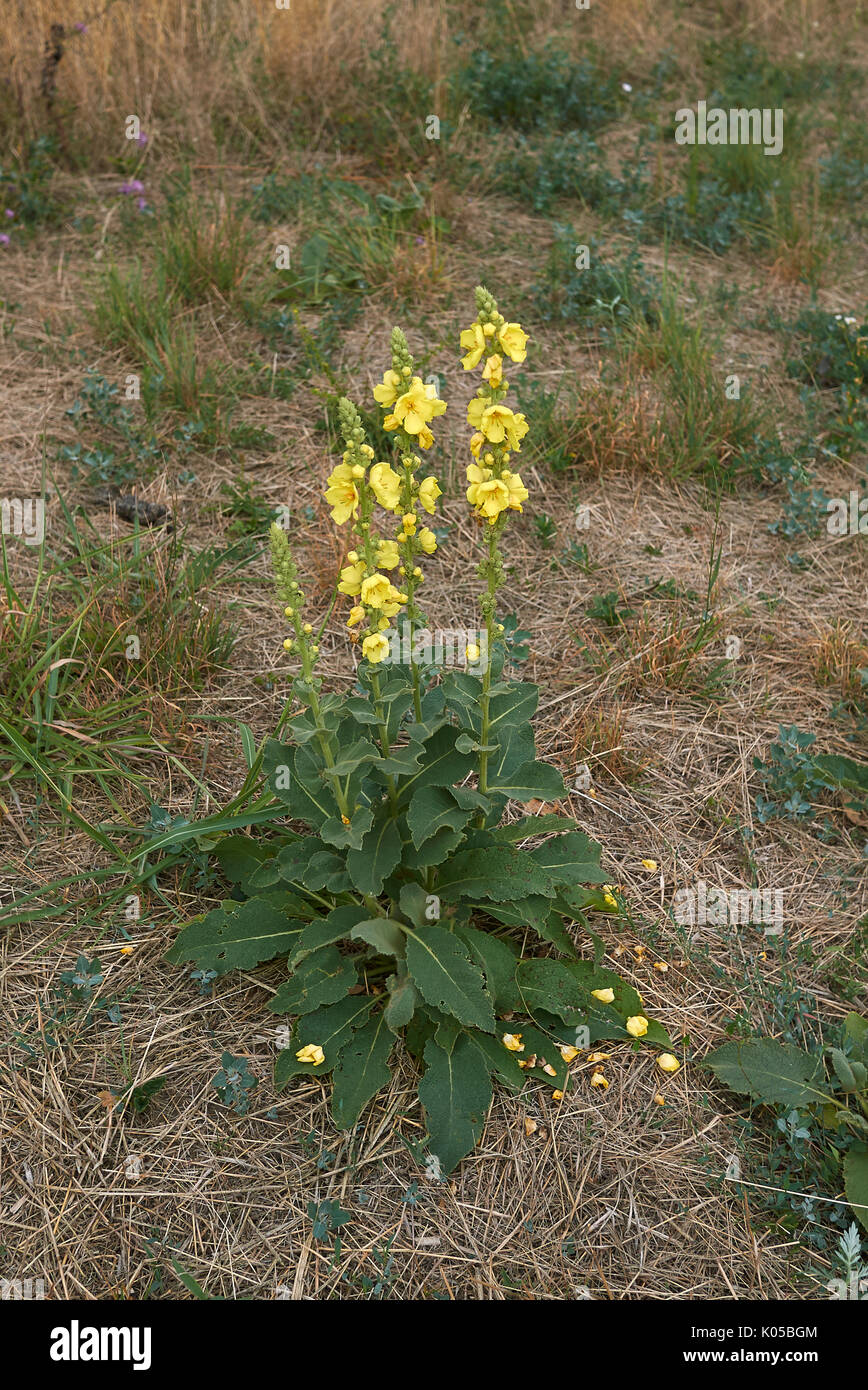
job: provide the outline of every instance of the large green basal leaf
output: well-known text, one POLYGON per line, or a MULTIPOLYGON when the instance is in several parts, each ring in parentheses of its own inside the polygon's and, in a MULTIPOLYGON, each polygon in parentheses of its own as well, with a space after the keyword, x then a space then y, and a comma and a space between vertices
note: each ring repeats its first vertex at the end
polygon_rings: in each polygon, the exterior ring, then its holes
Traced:
POLYGON ((860 1143, 849 1149, 844 1158, 844 1172, 846 1196, 859 1222, 868 1232, 868 1146, 860 1143))
POLYGON ((491 998, 485 988, 482 972, 471 960, 466 946, 452 933, 440 927, 428 926, 418 932, 408 933, 406 955, 408 971, 423 998, 431 1005, 453 1016, 466 1025, 479 1027, 484 1031, 493 1031, 494 1015, 491 998))
POLYGON ((493 793, 499 793, 511 799, 524 802, 536 799, 552 800, 566 795, 562 774, 551 764, 536 760, 530 760, 521 764, 513 770, 497 773, 488 779, 487 790, 493 793))
MULTIPOLYGON (((499 1034, 492 1035, 475 1031, 466 1035, 481 1052, 489 1072, 514 1093, 518 1093, 522 1088, 527 1078, 519 1063, 517 1055, 505 1048, 499 1034)), ((509 1031, 505 1024, 504 1031, 509 1031)))
POLYGON ((456 751, 455 744, 460 732, 451 726, 443 726, 434 733, 426 746, 421 767, 401 781, 399 796, 404 805, 422 786, 451 786, 465 777, 471 766, 466 755, 456 751))
POLYGON ((488 989, 497 1010, 507 1011, 521 1006, 521 997, 515 983, 515 972, 518 960, 518 950, 505 941, 488 932, 469 926, 457 926, 455 932, 469 949, 472 957, 484 972, 488 989))
POLYGON ((608 876, 600 867, 601 846, 579 830, 558 836, 531 850, 531 855, 549 874, 557 885, 570 884, 578 885, 607 882, 608 876))
POLYGON ((402 841, 398 826, 388 805, 384 803, 375 815, 373 824, 365 836, 360 848, 349 850, 346 857, 346 865, 354 886, 359 893, 378 895, 382 890, 384 881, 401 861, 402 841))
POLYGON ((352 1038, 353 1032, 363 1026, 375 1001, 373 997, 362 995, 345 996, 334 1003, 302 1016, 297 1020, 290 1046, 279 1052, 274 1069, 274 1083, 279 1091, 296 1075, 322 1075, 330 1073, 338 1063, 343 1046, 352 1038), (325 1055, 324 1061, 318 1065, 297 1061, 296 1052, 309 1044, 321 1046, 325 1055))
POLYGON ((483 1129, 493 1092, 488 1065, 482 1053, 466 1035, 461 1033, 448 1053, 432 1038, 426 1043, 424 1055, 426 1071, 419 1085, 419 1097, 424 1107, 428 1126, 430 1152, 438 1159, 442 1175, 447 1175, 473 1149, 483 1129))
POLYGON ((552 910, 551 901, 537 894, 530 897, 507 903, 483 904, 483 910, 504 924, 523 928, 530 927, 543 939, 553 944, 565 954, 572 957, 576 956, 576 948, 563 923, 561 914, 552 910))
POLYGON ((577 829, 575 820, 555 813, 537 815, 527 815, 508 825, 499 826, 494 832, 496 839, 503 842, 516 843, 526 838, 554 831, 568 831, 577 829))
POLYGON ((803 1105, 828 1102, 830 1095, 823 1074, 821 1059, 789 1044, 767 1039, 756 1039, 727 1043, 705 1058, 706 1064, 725 1084, 738 1093, 747 1094, 767 1104, 803 1105))
POLYGON ((570 963, 548 959, 533 959, 520 962, 516 970, 516 985, 521 997, 523 1009, 532 1014, 542 1011, 555 1014, 567 1023, 580 1022, 590 1003, 587 990, 583 988, 570 969, 570 963))
POLYGON ((360 904, 353 903, 341 905, 333 909, 324 917, 316 919, 306 924, 296 944, 290 963, 294 968, 307 956, 321 948, 346 938, 350 938, 353 927, 369 915, 369 908, 360 904))
POLYGON ((379 1012, 364 1025, 341 1050, 339 1063, 334 1075, 334 1086, 331 1102, 331 1114, 336 1127, 343 1130, 351 1128, 356 1122, 362 1109, 375 1094, 390 1082, 391 1074, 387 1064, 395 1039, 387 1025, 383 1013, 379 1012))
POLYGON ((868 763, 856 761, 843 755, 821 754, 814 757, 814 764, 822 772, 830 785, 868 794, 868 763))
POLYGON ((451 788, 435 786, 419 788, 413 795, 407 816, 407 822, 414 845, 417 849, 440 830, 444 828, 456 831, 463 829, 472 814, 472 809, 459 806, 451 788))
POLYGON ((508 846, 495 845, 483 850, 460 850, 439 873, 436 891, 443 900, 452 901, 462 898, 472 902, 484 899, 507 902, 537 894, 547 897, 553 896, 555 890, 551 879, 542 867, 528 854, 508 846))
POLYGON ((304 1014, 341 999, 358 981, 357 967, 352 958, 342 955, 337 946, 331 945, 309 955, 294 971, 269 1002, 268 1007, 274 1013, 304 1014))
POLYGON ((255 897, 238 904, 229 904, 213 910, 201 919, 193 921, 183 928, 166 957, 174 963, 192 959, 199 968, 222 974, 232 969, 249 969, 295 948, 305 922, 290 916, 291 909, 299 907, 298 900, 289 894, 274 894, 266 898, 255 897))

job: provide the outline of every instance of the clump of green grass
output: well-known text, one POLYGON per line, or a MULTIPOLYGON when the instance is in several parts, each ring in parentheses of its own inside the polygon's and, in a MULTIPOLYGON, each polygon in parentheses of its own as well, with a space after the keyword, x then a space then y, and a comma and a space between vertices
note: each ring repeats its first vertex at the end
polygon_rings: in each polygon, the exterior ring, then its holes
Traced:
POLYGON ((555 239, 541 277, 532 289, 535 311, 543 321, 585 323, 598 327, 605 335, 614 332, 631 319, 638 318, 653 324, 656 315, 655 300, 659 290, 659 283, 646 272, 635 244, 618 260, 607 258, 596 238, 582 244, 572 225, 555 224, 555 239))
POLYGON ((77 785, 83 780, 96 782, 115 810, 122 811, 114 790, 125 783, 146 792, 135 765, 162 750, 177 714, 171 703, 201 686, 209 674, 227 662, 236 637, 223 612, 203 597, 211 592, 226 554, 215 549, 187 552, 178 536, 144 541, 138 532, 121 540, 102 541, 85 514, 74 517, 62 500, 63 536, 49 554, 46 540, 36 573, 27 582, 13 579, 6 539, 0 536, 0 633, 4 670, 4 706, 0 724, 0 766, 4 780, 24 779, 65 815, 79 822, 77 785))

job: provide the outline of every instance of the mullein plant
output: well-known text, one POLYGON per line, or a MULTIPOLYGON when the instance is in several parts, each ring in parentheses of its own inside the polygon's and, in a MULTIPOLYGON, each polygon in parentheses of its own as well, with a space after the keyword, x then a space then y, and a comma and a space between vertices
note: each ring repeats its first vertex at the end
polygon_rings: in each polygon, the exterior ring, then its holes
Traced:
POLYGON ((664 1071, 679 1066, 663 1027, 645 1015, 639 993, 601 963, 605 945, 592 926, 593 913, 618 913, 618 903, 600 866, 601 849, 564 813, 521 815, 517 805, 568 797, 559 770, 536 757, 532 720, 539 698, 536 686, 507 675, 508 646, 496 613, 506 527, 529 497, 516 464, 529 423, 505 405, 504 361, 524 361, 528 337, 480 287, 475 321, 460 335, 465 370, 479 370, 481 384, 467 411, 471 430, 467 495, 482 541, 480 610, 488 639, 480 673, 470 669, 480 652, 467 649, 468 669, 398 661, 388 635, 398 622, 423 623, 416 596, 437 545, 432 525, 441 489, 423 462, 446 404, 417 374, 401 330, 392 334, 391 362, 374 394, 396 446, 391 460, 377 460, 353 403, 344 399, 338 412, 345 451, 328 478, 324 497, 349 544, 336 588, 348 604, 347 636, 358 655, 357 684, 348 694, 325 690, 317 668, 324 620, 315 632, 285 531, 274 525, 270 538, 277 592, 290 632, 283 644, 295 667, 289 712, 262 750, 268 836, 228 836, 215 849, 233 896, 183 928, 169 955, 219 975, 283 956, 287 974, 268 1005, 273 1014, 293 1017, 291 1043, 277 1053, 274 1084, 281 1090, 296 1076, 331 1076, 331 1116, 341 1130, 355 1127, 363 1109, 390 1080, 390 1062, 403 1050, 416 1062, 426 1139, 410 1147, 432 1177, 447 1174, 471 1151, 481 1133, 496 1081, 515 1093, 528 1081, 550 1086, 555 1102, 587 1079, 589 1095, 602 1096, 609 1084, 599 1064, 592 1075, 576 1069, 602 1058, 591 1050, 603 1038, 666 1048, 664 1071))

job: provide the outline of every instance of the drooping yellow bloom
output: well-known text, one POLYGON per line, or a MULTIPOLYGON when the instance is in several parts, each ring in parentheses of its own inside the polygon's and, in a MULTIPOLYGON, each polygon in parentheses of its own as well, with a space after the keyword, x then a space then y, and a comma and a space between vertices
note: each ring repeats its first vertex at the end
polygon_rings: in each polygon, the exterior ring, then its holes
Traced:
POLYGON ((368 479, 370 487, 381 506, 390 511, 395 511, 400 503, 401 483, 401 477, 386 463, 377 463, 370 470, 368 479))
POLYGON ((485 443, 485 437, 481 432, 477 432, 472 435, 470 442, 470 449, 475 458, 479 458, 482 448, 485 443))
POLYGON ((665 1072, 670 1074, 675 1072, 680 1069, 680 1064, 678 1060, 673 1054, 663 1053, 658 1056, 657 1061, 658 1066, 665 1072))
POLYGON ((360 592, 364 571, 364 563, 358 562, 342 567, 338 591, 350 597, 356 597, 360 592))
POLYGON ((492 388, 499 388, 502 383, 502 356, 495 354, 488 358, 482 374, 484 380, 488 381, 492 388))
POLYGON ((394 540, 379 539, 377 543, 377 566, 382 569, 393 569, 400 563, 400 553, 394 540))
POLYGON ((430 555, 434 553, 437 548, 437 544, 435 535, 429 528, 425 527, 419 533, 417 538, 423 552, 430 555))
POLYGON ((523 414, 514 412, 508 407, 500 403, 487 404, 484 398, 476 397, 468 404, 468 420, 475 431, 480 431, 491 444, 502 444, 506 439, 511 449, 519 451, 521 439, 527 434, 529 428, 523 414))
POLYGON ((626 1029, 631 1036, 635 1038, 642 1038, 648 1031, 649 1024, 647 1018, 642 1015, 636 1015, 627 1019, 626 1024, 626 1029))
POLYGON ((347 627, 351 628, 358 625, 365 617, 365 611, 363 607, 357 605, 352 607, 350 614, 347 620, 347 627))
POLYGON ((602 1003, 607 1004, 611 1004, 614 1000, 614 991, 610 988, 604 988, 591 991, 592 996, 602 1003))
MULTIPOLYGON (((434 383, 426 385, 419 377, 413 377, 408 389, 396 400, 392 414, 388 419, 394 419, 408 434, 417 435, 429 424, 431 420, 446 410, 446 403, 437 398, 434 383)), ((386 429, 388 424, 384 422, 386 429)))
POLYGON ((460 347, 466 351, 466 356, 461 359, 464 370, 471 370, 477 366, 486 348, 486 338, 479 323, 474 323, 467 329, 462 331, 460 335, 460 347))
POLYGON ((362 644, 363 653, 366 659, 373 664, 381 662, 389 653, 390 645, 388 639, 380 633, 375 633, 365 638, 362 644))
POLYGON ((390 368, 384 374, 382 383, 373 389, 374 399, 384 408, 392 406, 397 399, 398 391, 403 384, 401 376, 390 368))
POLYGON ((502 480, 507 487, 509 494, 509 507, 520 512, 523 510, 522 503, 528 498, 529 494, 519 474, 513 473, 507 469, 502 472, 502 480))
POLYGON ((376 572, 363 579, 360 591, 361 603, 367 608, 382 609, 386 603, 393 601, 398 592, 384 574, 376 572))
POLYGON ((437 497, 441 495, 441 490, 435 477, 431 476, 424 479, 420 485, 418 494, 419 502, 427 513, 433 514, 435 510, 437 497))
POLYGON ((479 514, 491 522, 495 521, 502 511, 506 510, 510 504, 510 494, 506 484, 499 479, 492 478, 487 481, 472 485, 467 491, 469 500, 472 491, 474 503, 479 514))
POLYGON ((526 347, 528 336, 517 323, 505 323, 498 332, 498 339, 503 352, 513 361, 517 363, 524 362, 526 357, 526 347))
POLYGON ((325 1056, 322 1046, 310 1044, 303 1047, 295 1053, 297 1060, 303 1063, 311 1063, 315 1066, 320 1064, 325 1061, 325 1056))
POLYGON ((353 469, 348 465, 343 463, 336 466, 327 480, 327 488, 324 495, 332 510, 331 515, 336 524, 343 525, 351 516, 358 517, 359 493, 353 475, 353 469))
POLYGON ((504 1033, 501 1040, 504 1047, 511 1052, 519 1052, 524 1051, 524 1045, 521 1040, 522 1034, 516 1034, 504 1033))

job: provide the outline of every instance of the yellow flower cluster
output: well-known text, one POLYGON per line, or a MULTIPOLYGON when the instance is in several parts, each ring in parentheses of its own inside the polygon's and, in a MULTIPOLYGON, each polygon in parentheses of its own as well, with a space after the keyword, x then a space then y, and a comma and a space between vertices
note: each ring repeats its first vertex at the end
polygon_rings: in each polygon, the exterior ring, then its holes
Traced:
POLYGON ((420 377, 412 375, 412 368, 406 363, 398 370, 393 368, 386 371, 381 384, 374 388, 373 395, 378 404, 388 411, 383 421, 383 428, 388 431, 402 430, 417 441, 421 448, 428 449, 433 445, 434 437, 429 427, 432 420, 442 414, 447 408, 446 403, 438 399, 435 385, 423 383, 420 377))
POLYGON ((502 369, 504 356, 519 364, 526 359, 527 335, 517 323, 508 323, 498 311, 496 302, 483 286, 476 291, 477 320, 460 334, 461 347, 466 351, 461 363, 465 370, 473 370, 484 360, 482 375, 483 384, 468 406, 468 421, 474 432, 469 446, 475 461, 467 469, 467 499, 481 518, 492 524, 507 510, 522 511, 522 505, 529 495, 520 475, 509 468, 511 452, 518 452, 529 429, 525 416, 501 403, 509 388, 502 369))

